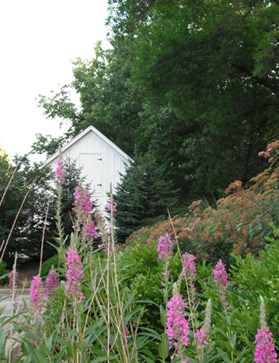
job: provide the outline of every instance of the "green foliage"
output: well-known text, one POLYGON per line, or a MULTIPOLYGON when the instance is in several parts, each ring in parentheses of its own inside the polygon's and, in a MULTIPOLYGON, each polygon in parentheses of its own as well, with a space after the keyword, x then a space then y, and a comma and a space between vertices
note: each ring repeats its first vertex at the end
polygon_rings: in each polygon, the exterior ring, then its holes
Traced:
POLYGON ((128 236, 134 231, 145 225, 150 224, 156 220, 164 218, 167 214, 167 208, 172 209, 177 203, 176 191, 173 189, 173 185, 171 181, 166 179, 165 174, 165 168, 159 165, 154 159, 151 154, 146 156, 137 158, 131 163, 116 189, 114 199, 117 204, 117 212, 115 216, 117 231, 117 238, 119 242, 123 243, 128 236))
MULTIPOLYGON (((229 4, 225 1, 196 3, 188 0, 183 0, 176 3, 167 4, 161 1, 149 7, 148 12, 133 28, 136 45, 133 73, 151 107, 155 105, 158 116, 155 122, 157 128, 163 130, 165 121, 158 110, 167 108, 173 113, 172 122, 168 127, 170 141, 176 136, 174 147, 181 161, 180 168, 187 179, 191 190, 203 194, 207 192, 216 192, 235 178, 245 181, 259 170, 256 154, 269 137, 279 137, 275 127, 278 122, 278 84, 276 77, 278 70, 274 56, 279 52, 274 42, 268 43, 265 39, 274 39, 274 20, 278 13, 277 2, 263 2, 255 4, 248 1, 240 2, 234 1, 229 4), (265 72, 258 74, 258 68, 263 69, 261 62, 266 55, 269 62, 265 72), (268 57, 264 50, 272 51, 268 57), (259 43, 263 46, 260 50, 259 43)), ((137 15, 130 6, 130 1, 121 2, 116 5, 123 15, 117 20, 119 29, 128 22, 137 21, 137 15)), ((168 136, 163 132, 165 141, 168 136)), ((149 138, 155 138, 153 132, 149 138)), ((157 149, 161 156, 162 149, 157 149)))
MULTIPOLYGON (((263 251, 260 252, 260 257, 256 258, 249 254, 244 258, 237 256, 233 257, 234 262, 230 269, 229 279, 230 283, 227 298, 227 310, 222 312, 223 308, 214 285, 213 279, 210 275, 210 266, 202 269, 202 273, 204 277, 201 281, 203 299, 212 298, 214 308, 213 319, 212 340, 214 340, 220 351, 231 353, 233 348, 235 357, 240 357, 241 353, 246 350, 244 356, 252 361, 252 356, 254 349, 254 341, 256 332, 259 327, 260 305, 260 296, 262 296, 266 303, 267 317, 267 324, 273 333, 273 338, 277 347, 279 345, 278 326, 278 290, 279 286, 278 273, 278 251, 279 247, 278 242, 278 228, 273 228, 275 234, 273 238, 268 238, 269 242, 263 251), (230 339, 234 336, 234 346, 232 347, 230 339)), ((199 275, 201 271, 199 267, 199 275)))
POLYGON ((8 280, 8 275, 7 277, 8 272, 6 263, 4 261, 0 261, 0 285, 4 285, 8 280))
MULTIPOLYGON (((45 231, 45 240, 53 244, 53 237, 56 233, 55 216, 56 202, 57 198, 56 193, 50 182, 53 180, 53 174, 48 167, 44 166, 40 163, 31 164, 30 160, 26 157, 16 157, 12 164, 5 155, 0 157, 0 166, 1 170, 0 181, 0 196, 2 197, 11 177, 11 182, 7 190, 0 209, 0 241, 7 240, 8 236, 10 235, 5 255, 5 261, 12 265, 15 252, 28 258, 38 258, 40 253, 43 229, 45 226, 45 220, 48 203, 49 205, 47 219, 47 225, 45 231), (25 197, 29 193, 19 214, 18 213, 21 205, 25 197), (11 231, 14 222, 15 224, 13 230, 11 231)), ((84 184, 84 179, 81 175, 81 170, 76 167, 70 160, 65 160, 65 167, 66 175, 62 190, 62 209, 65 234, 69 236, 72 231, 72 214, 74 188, 80 184, 84 184)), ((50 256, 56 251, 47 243, 45 243, 44 254, 44 259, 50 256)))
POLYGON ((7 266, 5 262, 4 261, 0 261, 0 276, 3 276, 6 272, 7 266))
POLYGON ((52 268, 57 269, 59 264, 59 260, 58 255, 53 255, 53 256, 45 260, 42 264, 41 272, 41 276, 44 278, 47 277, 48 273, 52 268))
MULTIPOLYGON (((263 1, 255 3, 247 0, 243 1, 195 2, 188 0, 166 2, 162 1, 109 0, 109 19, 111 48, 105 51, 98 43, 95 57, 89 61, 76 60, 73 67, 74 81, 50 97, 40 96, 39 103, 49 118, 59 117, 70 122, 70 131, 65 135, 66 139, 77 134, 89 125, 96 127, 131 156, 152 152, 157 162, 166 168, 166 172, 176 188, 181 188, 181 205, 188 194, 215 196, 232 180, 239 179, 245 183, 260 169, 257 154, 268 140, 278 137, 278 70, 276 61, 278 54, 276 43, 278 8, 276 1, 263 1), (79 94, 81 106, 79 111, 70 98, 72 89, 79 94)), ((36 147, 50 151, 54 145, 49 143, 41 136, 36 147)))
POLYGON ((135 243, 148 244, 156 240, 161 235, 167 232, 174 235, 173 226, 181 249, 194 254, 200 259, 210 261, 214 263, 221 258, 225 263, 230 264, 232 260, 231 254, 244 256, 249 252, 256 256, 266 243, 266 238, 271 233, 269 223, 279 224, 278 204, 279 169, 277 165, 278 141, 268 145, 267 149, 272 148, 270 153, 265 155, 269 158, 273 158, 272 165, 251 180, 246 189, 241 188, 241 182, 237 181, 231 183, 224 193, 228 195, 216 201, 215 206, 209 206, 206 202, 201 200, 192 202, 188 208, 188 212, 183 216, 172 217, 172 221, 166 220, 157 223, 150 227, 144 227, 133 233, 126 241, 126 245, 134 245, 135 243))
POLYGON ((1 213, 0 222, 0 237, 1 241, 9 239, 4 259, 11 265, 13 260, 15 251, 22 255, 31 256, 36 255, 40 244, 46 200, 42 190, 48 190, 47 184, 49 179, 49 170, 43 169, 41 164, 35 163, 31 165, 30 160, 25 157, 16 157, 12 164, 7 158, 0 157, 1 168, 0 187, 0 193, 1 197, 6 192, 0 209, 1 213))
MULTIPOLYGON (((156 249, 157 243, 154 242, 149 245, 136 244, 135 246, 126 248, 124 252, 120 254, 118 262, 123 285, 128 285, 134 295, 135 300, 140 302, 144 307, 144 312, 142 318, 142 322, 148 326, 160 332, 160 310, 157 308, 161 305, 164 305, 164 293, 162 287, 162 276, 164 268, 163 263, 158 258, 158 253, 156 249)), ((181 270, 181 263, 177 254, 171 258, 169 263, 170 283, 176 281, 181 270)))
POLYGON ((237 256, 235 258, 235 262, 232 268, 232 280, 237 288, 237 300, 235 296, 233 300, 235 308, 242 301, 242 310, 236 317, 239 329, 241 328, 242 335, 245 336, 245 330, 249 326, 257 327, 257 323, 256 317, 258 312, 259 296, 262 296, 265 300, 268 313, 267 317, 269 322, 269 328, 274 332, 273 336, 278 346, 279 344, 279 331, 278 333, 279 319, 278 305, 279 297, 279 237, 279 229, 272 225, 274 236, 267 238, 267 245, 265 249, 261 251, 258 259, 254 258, 249 254, 244 260, 237 256), (243 319, 243 313, 248 317, 243 319), (254 316, 254 322, 250 321, 254 316))

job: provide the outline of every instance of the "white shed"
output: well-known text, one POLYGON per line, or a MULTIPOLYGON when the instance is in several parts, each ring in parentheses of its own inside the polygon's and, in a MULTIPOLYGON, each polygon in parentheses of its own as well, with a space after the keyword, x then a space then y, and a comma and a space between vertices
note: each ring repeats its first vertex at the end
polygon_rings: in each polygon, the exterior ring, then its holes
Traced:
MULTIPOLYGON (((113 191, 120 180, 120 173, 124 175, 126 163, 132 159, 111 141, 94 127, 90 126, 83 131, 68 143, 61 148, 62 159, 70 159, 75 162, 77 166, 82 168, 82 172, 86 179, 86 182, 90 184, 91 188, 94 192, 94 199, 96 199, 101 209, 103 210, 108 200, 107 194, 110 190, 110 185, 112 185, 113 191)), ((45 162, 49 166, 55 171, 56 162, 59 158, 59 152, 57 152, 45 162)))

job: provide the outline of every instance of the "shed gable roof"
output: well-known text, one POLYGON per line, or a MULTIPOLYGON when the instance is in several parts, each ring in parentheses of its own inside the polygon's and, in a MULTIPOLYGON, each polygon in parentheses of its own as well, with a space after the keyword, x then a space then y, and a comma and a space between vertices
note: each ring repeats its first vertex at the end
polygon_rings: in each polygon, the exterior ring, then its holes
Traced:
MULTIPOLYGON (((61 153, 67 151, 70 147, 76 143, 84 137, 91 132, 95 133, 99 138, 117 152, 125 159, 128 161, 129 160, 133 160, 115 144, 93 126, 89 126, 79 134, 61 148, 61 153)), ((48 160, 47 158, 46 165, 47 165, 54 161, 58 156, 59 158, 59 151, 56 152, 56 153, 52 155, 48 160)))

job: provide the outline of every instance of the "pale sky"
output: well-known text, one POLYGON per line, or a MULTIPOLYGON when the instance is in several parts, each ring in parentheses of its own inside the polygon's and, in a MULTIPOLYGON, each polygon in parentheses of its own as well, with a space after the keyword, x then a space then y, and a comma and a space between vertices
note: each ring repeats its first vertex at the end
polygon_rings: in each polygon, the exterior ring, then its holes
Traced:
POLYGON ((105 24, 107 13, 107 0, 0 0, 0 105, 0 146, 6 150, 11 158, 15 154, 22 155, 30 151, 30 147, 36 139, 36 133, 49 134, 56 137, 64 133, 59 128, 59 120, 47 120, 41 109, 37 107, 36 97, 40 94, 49 95, 51 90, 58 91, 60 86, 73 80, 71 60, 78 58, 89 59, 94 56, 94 46, 99 39, 107 47, 106 36, 107 31, 105 24))

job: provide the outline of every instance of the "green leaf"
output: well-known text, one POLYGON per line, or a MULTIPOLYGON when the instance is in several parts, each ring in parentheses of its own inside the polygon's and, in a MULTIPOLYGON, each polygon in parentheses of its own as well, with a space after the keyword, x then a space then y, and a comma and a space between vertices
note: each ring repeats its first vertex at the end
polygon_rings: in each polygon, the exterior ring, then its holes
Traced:
POLYGON ((0 331, 0 353, 5 352, 5 347, 7 336, 7 335, 3 330, 2 328, 0 331))
POLYGON ((106 357, 108 356, 99 357, 94 359, 89 362, 91 363, 95 363, 109 361, 117 360, 117 356, 113 355, 109 355, 111 356, 106 357))
POLYGON ((165 359, 167 358, 169 354, 168 344, 168 340, 165 335, 164 337, 163 335, 161 343, 160 342, 159 347, 158 349, 160 358, 165 359))
POLYGON ((236 343, 236 338, 237 338, 236 334, 233 334, 232 338, 231 339, 232 343, 232 347, 235 347, 236 343))
POLYGON ((219 348, 217 348, 217 350, 219 354, 226 363, 231 363, 231 359, 230 361, 228 354, 219 348))
POLYGON ((161 335, 154 330, 150 328, 144 327, 140 329, 142 330, 138 333, 138 336, 146 336, 151 337, 159 341, 161 341, 162 337, 161 335))
POLYGON ((49 363, 49 361, 40 351, 36 350, 37 348, 33 346, 30 342, 26 341, 24 344, 26 345, 26 348, 29 353, 30 355, 31 353, 32 361, 32 362, 41 363, 49 363))
POLYGON ((160 320, 162 325, 165 326, 166 324, 166 312, 162 305, 160 305, 160 320))

